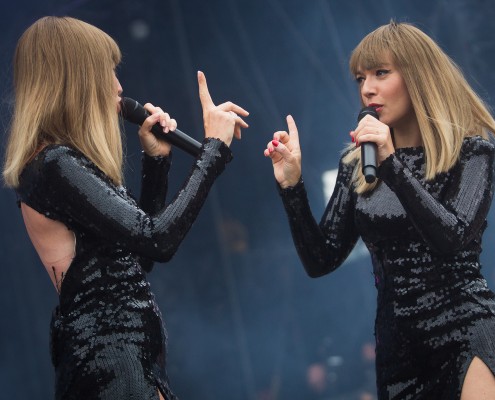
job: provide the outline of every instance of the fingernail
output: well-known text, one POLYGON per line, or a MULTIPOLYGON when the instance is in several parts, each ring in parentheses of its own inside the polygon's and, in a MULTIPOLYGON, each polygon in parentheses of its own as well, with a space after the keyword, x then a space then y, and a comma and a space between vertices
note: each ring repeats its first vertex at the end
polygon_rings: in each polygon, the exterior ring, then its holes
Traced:
POLYGON ((272 144, 276 147, 278 146, 279 142, 275 140, 272 140, 272 144))
POLYGON ((275 150, 273 148, 269 148, 268 151, 270 154, 275 150))

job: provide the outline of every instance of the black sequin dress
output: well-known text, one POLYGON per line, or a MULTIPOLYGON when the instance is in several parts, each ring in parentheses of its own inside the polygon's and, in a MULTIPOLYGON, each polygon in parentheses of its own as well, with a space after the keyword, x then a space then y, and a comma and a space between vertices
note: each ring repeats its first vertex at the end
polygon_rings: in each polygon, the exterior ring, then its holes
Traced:
POLYGON ((229 148, 218 139, 206 139, 186 182, 170 204, 165 204, 170 157, 143 157, 142 186, 139 206, 124 187, 115 185, 97 167, 78 151, 65 146, 53 145, 45 147, 24 169, 18 189, 18 196, 21 201, 50 218, 62 222, 74 233, 76 240, 75 257, 61 283, 59 305, 53 315, 51 326, 51 352, 56 374, 56 398, 67 400, 158 399, 158 389, 166 400, 176 399, 169 388, 165 367, 166 335, 161 315, 144 272, 151 269, 152 260, 164 262, 171 258, 194 221, 215 179, 223 170, 232 157, 229 148))
POLYGON ((360 235, 370 251, 378 294, 375 327, 378 396, 380 400, 459 400, 465 375, 472 359, 478 356, 495 374, 495 299, 480 271, 481 239, 492 198, 494 146, 477 136, 464 139, 459 161, 449 172, 440 174, 430 181, 424 179, 425 162, 423 148, 400 148, 382 163, 379 169, 380 184, 371 192, 359 196, 353 191, 351 181, 353 166, 340 162, 336 186, 320 223, 316 222, 311 213, 302 180, 295 186, 280 191, 288 215, 295 246, 308 275, 315 277, 330 273, 345 260, 360 235))

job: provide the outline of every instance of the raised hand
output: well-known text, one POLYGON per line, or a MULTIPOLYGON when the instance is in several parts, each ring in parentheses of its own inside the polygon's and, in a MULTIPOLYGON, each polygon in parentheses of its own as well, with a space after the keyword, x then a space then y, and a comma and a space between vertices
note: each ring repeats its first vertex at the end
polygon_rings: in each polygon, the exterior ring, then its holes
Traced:
POLYGON ((264 155, 271 158, 273 166, 275 178, 282 188, 293 186, 298 182, 301 176, 301 153, 299 141, 298 131, 293 117, 290 115, 286 118, 288 126, 288 132, 284 131, 278 131, 274 133, 272 141, 268 142, 267 147, 264 151, 264 155))
POLYGON ((229 146, 234 136, 239 139, 241 138, 241 128, 247 128, 248 124, 239 116, 247 117, 249 113, 241 107, 229 101, 216 106, 213 102, 209 93, 205 76, 202 71, 198 71, 198 75, 199 95, 202 107, 205 132, 205 137, 213 137, 221 140, 229 146))

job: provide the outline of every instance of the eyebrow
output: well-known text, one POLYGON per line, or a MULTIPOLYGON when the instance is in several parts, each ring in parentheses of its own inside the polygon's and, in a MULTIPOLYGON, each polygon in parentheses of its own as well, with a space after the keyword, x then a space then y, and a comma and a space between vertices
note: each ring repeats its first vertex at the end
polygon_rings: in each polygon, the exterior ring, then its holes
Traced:
MULTIPOLYGON (((392 67, 392 64, 390 63, 379 63, 374 67, 367 69, 364 70, 367 71, 383 68, 385 67, 388 68, 392 67)), ((355 76, 356 75, 361 74, 363 73, 361 69, 356 70, 355 76)))

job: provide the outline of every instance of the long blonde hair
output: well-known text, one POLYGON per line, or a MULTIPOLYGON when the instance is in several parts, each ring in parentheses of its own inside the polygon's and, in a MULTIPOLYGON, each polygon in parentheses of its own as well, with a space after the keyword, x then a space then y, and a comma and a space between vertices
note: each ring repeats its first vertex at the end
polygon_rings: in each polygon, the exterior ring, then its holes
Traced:
POLYGON ((78 149, 118 185, 122 182, 122 142, 116 103, 115 70, 121 59, 121 53, 115 41, 98 28, 79 20, 67 17, 45 17, 38 20, 26 30, 19 40, 14 54, 14 84, 15 106, 6 153, 3 174, 6 185, 15 188, 19 183, 19 177, 25 165, 42 146, 50 144, 64 144, 78 149))
MULTIPOLYGON (((366 36, 353 51, 349 64, 351 73, 355 76, 360 69, 370 70, 379 67, 389 55, 393 63, 401 74, 408 90, 419 126, 425 153, 426 164, 425 179, 432 179, 439 173, 448 171, 458 160, 463 140, 467 136, 479 135, 488 140, 489 132, 495 132, 495 121, 484 103, 469 85, 458 67, 431 38, 419 29, 407 23, 392 22, 380 27, 366 36)), ((361 172, 360 161, 360 150, 356 149, 343 158, 346 163, 357 161, 355 172, 355 189, 359 194, 375 188, 376 183, 367 184, 361 172)))

